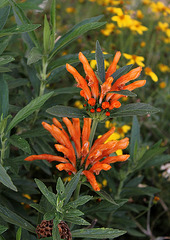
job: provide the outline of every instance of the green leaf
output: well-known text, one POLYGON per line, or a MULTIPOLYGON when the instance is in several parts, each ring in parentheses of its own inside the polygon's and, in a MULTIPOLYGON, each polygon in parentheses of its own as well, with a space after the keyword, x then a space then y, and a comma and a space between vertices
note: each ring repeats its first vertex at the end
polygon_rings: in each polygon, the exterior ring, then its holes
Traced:
POLYGON ((0 234, 4 233, 8 228, 8 227, 1 225, 0 226, 0 234))
POLYGON ((61 94, 73 94, 80 93, 80 89, 76 87, 64 87, 66 88, 61 88, 54 90, 53 97, 58 95, 61 94))
POLYGON ((0 56, 0 65, 4 65, 10 62, 16 60, 11 56, 3 55, 5 56, 0 56))
POLYGON ((82 118, 89 117, 86 112, 77 108, 64 106, 60 105, 55 105, 57 106, 54 106, 46 110, 47 112, 48 113, 55 116, 60 117, 77 118, 82 118))
POLYGON ((61 49, 69 44, 74 40, 85 33, 90 30, 95 29, 104 25, 107 22, 96 22, 100 20, 102 16, 98 16, 96 17, 84 20, 78 24, 76 25, 69 31, 60 38, 56 43, 50 57, 51 58, 61 49))
POLYGON ((4 5, 8 4, 8 1, 10 0, 1 0, 0 4, 0 8, 4 7, 4 5))
POLYGON ((50 22, 52 30, 50 39, 51 47, 50 49, 52 50, 54 48, 55 40, 56 23, 56 0, 52 0, 52 2, 50 12, 50 22))
POLYGON ((30 204, 31 207, 35 209, 39 212, 43 214, 47 213, 46 212, 46 209, 43 208, 45 207, 43 207, 39 204, 31 203, 33 204, 30 204))
POLYGON ((7 208, 1 205, 0 206, 0 215, 5 221, 20 227, 29 231, 33 233, 35 233, 35 228, 28 222, 24 219, 22 218, 18 215, 7 208))
POLYGON ((78 217, 83 215, 85 214, 81 211, 77 209, 66 209, 64 213, 64 217, 68 218, 72 217, 75 218, 73 217, 78 217))
POLYGON ((44 21, 44 26, 43 35, 43 39, 44 53, 47 54, 49 50, 50 46, 50 34, 51 32, 49 24, 47 18, 47 17, 45 14, 44 21))
POLYGON ((98 39, 96 43, 96 48, 95 57, 97 64, 97 73, 99 77, 102 82, 105 82, 105 73, 104 58, 103 53, 100 45, 98 39))
POLYGON ((72 194, 76 188, 79 181, 79 180, 82 170, 80 170, 80 172, 79 170, 71 180, 70 183, 69 181, 65 188, 65 204, 67 204, 72 195, 72 194))
MULTIPOLYGON (((25 25, 25 24, 28 25, 26 24, 32 25, 29 19, 26 17, 24 12, 14 0, 9 0, 9 2, 13 9, 18 25, 21 25, 21 23, 25 25)), ((25 36, 25 40, 29 46, 32 45, 32 43, 33 42, 33 43, 34 45, 38 47, 39 45, 38 40, 36 36, 34 31, 30 31, 29 33, 28 31, 28 36, 29 34, 30 39, 27 36, 26 34, 25 36), (31 41, 29 40, 31 39, 33 41, 32 42, 29 42, 31 41)))
POLYGON ((71 223, 79 225, 89 225, 91 224, 82 218, 80 217, 64 217, 64 220, 71 223))
POLYGON ((160 111, 160 110, 156 108, 151 106, 151 105, 143 103, 135 103, 131 104, 127 104, 117 109, 112 111, 110 115, 111 119, 113 117, 122 117, 138 115, 141 116, 141 115, 154 114, 160 111))
POLYGON ((119 91, 112 91, 108 93, 112 93, 119 94, 131 97, 133 97, 138 96, 136 94, 128 90, 123 90, 119 91))
POLYGON ((6 6, 6 7, 0 9, 0 30, 3 29, 4 25, 5 25, 9 15, 10 11, 10 6, 6 6))
POLYGON ((157 166, 160 166, 164 164, 169 162, 170 160, 170 155, 160 155, 162 156, 157 156, 150 161, 147 161, 142 167, 142 169, 149 168, 155 166, 153 167, 157 166))
POLYGON ((6 67, 0 67, 0 73, 8 72, 12 72, 10 71, 12 70, 6 67))
POLYGON ((27 153, 31 154, 31 150, 28 142, 23 138, 17 135, 13 135, 9 138, 9 142, 14 146, 22 150, 27 153))
POLYGON ((7 187, 13 190, 13 191, 17 191, 17 189, 13 183, 10 177, 7 173, 4 167, 0 164, 0 182, 7 187))
POLYGON ((22 228, 20 227, 17 231, 16 236, 16 240, 21 240, 22 228))
POLYGON ((47 189, 47 188, 44 183, 37 179, 35 179, 35 181, 38 187, 42 193, 53 206, 56 206, 57 200, 56 195, 47 189))
POLYGON ((22 25, 13 27, 3 30, 0 31, 0 37, 11 35, 16 34, 27 32, 30 32, 36 29, 42 25, 39 24, 24 24, 22 25))
POLYGON ((160 147, 161 141, 161 140, 159 141, 155 144, 147 151, 143 154, 142 158, 138 161, 138 164, 136 168, 134 169, 136 170, 142 168, 147 162, 152 161, 152 159, 162 153, 166 150, 166 147, 160 147))
POLYGON ((9 131, 14 127, 20 122, 26 118, 30 115, 36 110, 41 108, 44 103, 53 95, 53 92, 51 92, 49 93, 44 95, 36 98, 33 100, 27 105, 16 114, 16 115, 10 123, 8 127, 7 131, 9 131))
POLYGON ((132 68, 133 64, 129 65, 127 65, 122 67, 117 70, 116 69, 116 73, 115 71, 111 76, 112 78, 113 76, 114 82, 118 79, 125 74, 132 68))
POLYGON ((0 51, 0 55, 3 53, 7 46, 9 42, 10 38, 11 37, 2 37, 4 38, 0 38, 0 47, 1 45, 0 51))
POLYGON ((75 200, 70 202, 64 206, 64 209, 75 208, 76 208, 81 205, 83 205, 87 202, 91 200, 93 197, 94 196, 90 196, 86 195, 84 196, 82 196, 75 200))
POLYGON ((92 229, 87 229, 73 230, 72 233, 72 237, 79 238, 86 238, 91 239, 89 238, 103 239, 110 238, 112 239, 120 236, 126 233, 126 231, 116 229, 108 228, 94 228, 92 229))
POLYGON ((62 200, 63 196, 65 192, 65 187, 63 182, 61 178, 59 177, 57 181, 56 189, 57 191, 57 195, 58 195, 60 200, 62 200))
POLYGON ((41 59, 42 58, 42 54, 40 50, 36 47, 33 47, 30 52, 27 59, 27 64, 30 65, 30 64, 35 63, 41 59))
POLYGON ((0 117, 2 113, 3 114, 3 118, 4 118, 8 115, 9 105, 9 94, 7 82, 5 81, 2 74, 0 74, 0 117))
POLYGON ((108 193, 103 190, 98 191, 96 193, 104 199, 113 204, 117 204, 108 193))
POLYGON ((50 211, 52 212, 46 212, 44 215, 43 219, 48 221, 52 219, 54 219, 55 215, 55 211, 50 211))
POLYGON ((130 141, 130 155, 132 159, 135 159, 134 153, 135 147, 136 145, 138 150, 140 142, 140 128, 138 120, 136 116, 133 117, 132 127, 130 141))
POLYGON ((141 188, 137 187, 139 188, 135 187, 124 187, 124 188, 121 193, 122 196, 126 196, 127 197, 145 195, 143 196, 149 195, 147 196, 152 196, 157 193, 161 191, 157 188, 151 187, 143 187, 141 188))
POLYGON ((13 89, 18 87, 26 85, 28 83, 28 79, 23 78, 19 78, 15 79, 16 78, 11 78, 10 75, 6 74, 5 73, 4 78, 7 82, 8 86, 9 89, 13 89))

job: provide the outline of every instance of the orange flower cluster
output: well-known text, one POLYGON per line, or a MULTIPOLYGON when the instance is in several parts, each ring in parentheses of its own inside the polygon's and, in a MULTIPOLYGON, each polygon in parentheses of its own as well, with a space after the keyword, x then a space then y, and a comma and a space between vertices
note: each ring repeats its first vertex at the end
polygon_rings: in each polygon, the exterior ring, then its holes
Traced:
POLYGON ((110 164, 120 161, 126 161, 130 155, 108 156, 113 153, 119 149, 125 149, 129 143, 129 139, 125 138, 121 140, 116 140, 105 143, 108 138, 113 134, 115 128, 113 127, 100 138, 94 141, 94 143, 91 148, 89 140, 91 129, 91 118, 84 118, 84 122, 83 127, 81 132, 80 124, 80 120, 77 118, 73 118, 72 121, 65 117, 64 116, 63 120, 68 130, 69 134, 65 131, 60 122, 55 118, 53 118, 53 124, 51 125, 45 122, 42 122, 43 127, 52 134, 58 143, 54 145, 57 151, 63 153, 64 157, 47 154, 36 155, 32 155, 26 158, 25 161, 42 160, 46 160, 49 162, 56 161, 61 162, 55 167, 60 171, 64 170, 70 173, 75 174, 78 170, 83 169, 82 174, 85 175, 88 180, 95 191, 101 191, 96 180, 94 173, 98 175, 102 169, 106 171, 111 168, 110 164), (72 140, 75 146, 75 151, 71 141, 72 140), (69 136, 70 133, 71 139, 69 136))
POLYGON ((116 108, 120 108, 121 104, 118 100, 125 95, 110 92, 114 91, 127 90, 131 91, 137 88, 144 86, 147 80, 142 80, 136 81, 128 85, 124 85, 134 79, 138 78, 142 70, 142 67, 138 67, 132 70, 126 74, 122 76, 115 81, 111 75, 116 71, 117 64, 120 58, 121 54, 118 50, 115 55, 115 56, 105 75, 105 82, 100 84, 98 79, 85 56, 80 52, 79 55, 79 59, 83 65, 86 76, 84 79, 75 68, 68 64, 66 64, 66 68, 74 77, 77 82, 77 87, 81 88, 80 95, 87 101, 85 105, 86 109, 92 113, 99 112, 104 112, 106 116, 110 116, 110 110, 116 108))

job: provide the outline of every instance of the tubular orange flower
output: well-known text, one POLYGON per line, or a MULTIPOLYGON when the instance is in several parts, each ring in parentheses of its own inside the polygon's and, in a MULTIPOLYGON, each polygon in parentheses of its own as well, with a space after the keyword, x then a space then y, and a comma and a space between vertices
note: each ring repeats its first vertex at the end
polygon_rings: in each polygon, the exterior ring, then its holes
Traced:
POLYGON ((129 85, 125 86, 125 84, 134 79, 138 78, 142 70, 142 67, 138 67, 132 70, 126 74, 120 77, 114 81, 114 77, 112 77, 116 70, 117 64, 120 58, 121 54, 119 51, 115 55, 113 61, 107 70, 105 76, 105 80, 102 84, 98 79, 85 56, 80 52, 79 55, 79 59, 83 65, 84 70, 86 75, 85 79, 79 74, 75 68, 68 64, 66 66, 67 71, 71 73, 74 77, 78 84, 77 87, 80 87, 82 89, 80 95, 87 101, 85 105, 86 108, 90 117, 99 116, 105 116, 103 117, 110 116, 110 110, 121 107, 121 103, 117 101, 122 97, 126 96, 116 93, 110 93, 113 91, 129 90, 130 92, 136 88, 141 87, 145 85, 146 81, 144 80, 137 81, 129 85), (97 113, 99 115, 93 115, 97 113))
POLYGON ((32 155, 24 159, 27 161, 42 160, 46 160, 50 162, 54 161, 61 162, 55 166, 60 171, 64 170, 70 173, 74 174, 80 169, 82 169, 82 175, 85 175, 87 179, 90 183, 95 191, 99 191, 100 189, 97 182, 94 174, 98 175, 102 169, 103 170, 108 171, 111 167, 111 163, 126 161, 129 157, 129 155, 123 155, 111 157, 109 155, 113 153, 119 149, 125 149, 129 143, 129 139, 125 138, 121 140, 118 140, 106 142, 106 141, 114 132, 115 128, 113 127, 100 138, 94 141, 94 143, 90 149, 90 144, 89 139, 91 131, 91 118, 84 118, 84 123, 81 132, 80 124, 80 120, 77 118, 73 118, 72 121, 65 117, 64 116, 63 121, 68 129, 69 135, 63 128, 60 122, 55 118, 53 118, 53 125, 43 122, 42 124, 45 129, 50 132, 52 136, 56 139, 57 143, 54 145, 58 152, 62 152, 63 156, 57 156, 48 154, 32 155), (75 146, 75 151, 74 149, 71 141, 73 141, 75 146))

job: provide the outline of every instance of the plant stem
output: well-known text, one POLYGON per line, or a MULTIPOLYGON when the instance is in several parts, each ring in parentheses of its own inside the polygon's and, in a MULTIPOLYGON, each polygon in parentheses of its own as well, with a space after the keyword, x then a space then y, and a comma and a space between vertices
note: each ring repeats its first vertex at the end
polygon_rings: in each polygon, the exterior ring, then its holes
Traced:
POLYGON ((3 164, 4 160, 3 162, 4 158, 6 149, 6 139, 3 139, 4 135, 5 134, 1 134, 1 150, 0 148, 1 154, 1 162, 2 166, 3 164))
POLYGON ((98 119, 94 119, 92 125, 91 131, 89 139, 90 144, 90 148, 91 148, 94 137, 98 123, 98 119))
POLYGON ((120 195, 124 184, 125 179, 122 179, 119 184, 118 190, 116 195, 115 198, 115 199, 119 200, 117 199, 120 199, 120 195))
POLYGON ((78 183, 74 193, 74 200, 78 199, 80 191, 81 185, 81 181, 78 182, 80 183, 78 183))

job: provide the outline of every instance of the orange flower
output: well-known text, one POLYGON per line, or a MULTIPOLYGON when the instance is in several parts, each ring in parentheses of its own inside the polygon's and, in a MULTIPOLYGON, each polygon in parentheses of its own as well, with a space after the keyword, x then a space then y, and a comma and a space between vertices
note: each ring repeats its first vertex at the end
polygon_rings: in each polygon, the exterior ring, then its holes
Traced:
POLYGON ((87 179, 90 183, 95 191, 100 191, 99 187, 94 174, 98 175, 102 169, 106 171, 112 168, 110 164, 121 161, 126 161, 130 155, 108 156, 113 153, 119 149, 125 149, 129 143, 129 139, 125 138, 121 140, 111 141, 105 143, 108 138, 113 134, 115 128, 113 127, 100 138, 94 141, 94 143, 90 149, 89 139, 91 130, 91 118, 84 118, 84 123, 81 132, 80 124, 80 120, 77 118, 73 118, 72 121, 65 117, 63 119, 69 133, 69 134, 65 131, 60 122, 55 118, 53 118, 53 124, 51 125, 45 122, 42 122, 43 127, 50 132, 52 136, 56 139, 57 143, 54 145, 58 152, 62 152, 63 156, 57 156, 48 154, 34 155, 29 156, 24 160, 28 161, 41 160, 46 160, 50 162, 54 161, 61 162, 55 166, 60 171, 64 170, 70 173, 75 174, 78 170, 82 169, 82 175, 85 175, 87 179), (71 141, 75 142, 74 143, 75 149, 73 147, 71 141))
POLYGON ((105 75, 105 82, 101 83, 102 82, 98 79, 85 56, 80 52, 79 55, 79 59, 83 65, 84 70, 86 75, 85 79, 79 74, 75 68, 68 64, 66 64, 66 68, 74 77, 77 82, 77 87, 81 87, 80 95, 84 97, 87 102, 85 105, 88 112, 91 117, 100 112, 100 116, 102 116, 102 113, 109 117, 111 110, 115 108, 119 108, 122 104, 117 100, 126 96, 116 93, 109 93, 113 91, 127 90, 131 91, 136 88, 144 86, 147 80, 142 80, 134 82, 132 84, 125 86, 125 84, 134 79, 138 78, 142 70, 142 67, 138 67, 132 70, 126 74, 122 76, 115 81, 112 76, 115 73, 117 65, 121 55, 122 54, 118 51, 115 56, 105 75), (98 110, 101 109, 101 111, 98 110))

